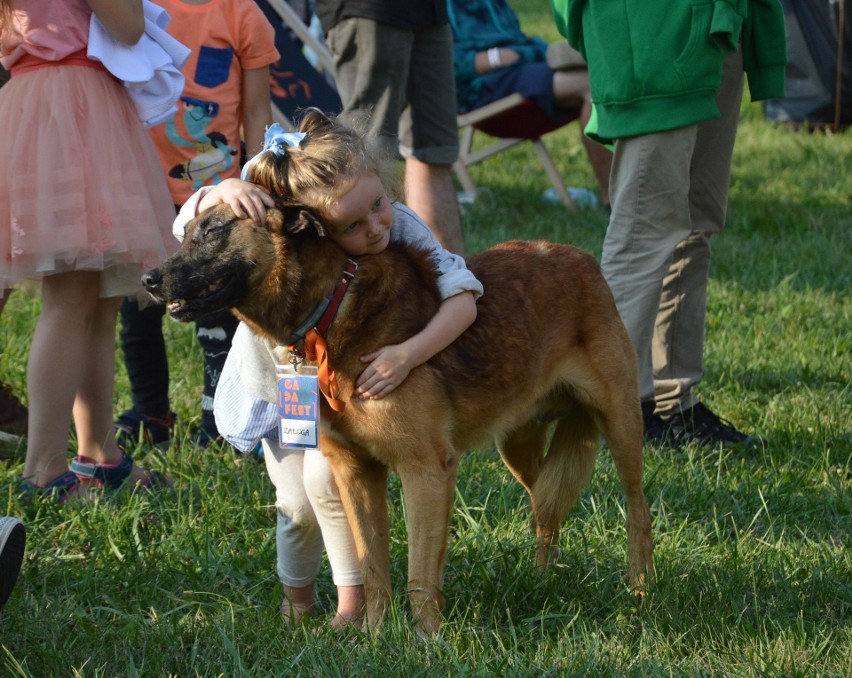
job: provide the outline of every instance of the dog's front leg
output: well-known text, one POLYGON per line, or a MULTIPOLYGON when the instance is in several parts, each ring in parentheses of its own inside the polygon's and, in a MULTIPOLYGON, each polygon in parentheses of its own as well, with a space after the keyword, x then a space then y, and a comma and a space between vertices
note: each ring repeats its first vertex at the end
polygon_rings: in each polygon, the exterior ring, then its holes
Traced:
MULTIPOLYGON (((347 450, 341 455, 329 454, 335 479, 353 536, 364 582, 367 610, 367 626, 373 630, 379 627, 390 601, 391 593, 389 545, 389 522, 387 502, 387 468, 372 460, 355 456, 347 450)), ((331 446, 324 442, 325 450, 331 446)))
POLYGON ((430 445, 426 440, 423 450, 413 451, 398 462, 397 472, 401 480, 406 511, 409 546, 408 555, 408 592, 417 632, 425 636, 436 636, 440 630, 442 613, 445 601, 442 588, 449 524, 459 456, 449 443, 430 445))

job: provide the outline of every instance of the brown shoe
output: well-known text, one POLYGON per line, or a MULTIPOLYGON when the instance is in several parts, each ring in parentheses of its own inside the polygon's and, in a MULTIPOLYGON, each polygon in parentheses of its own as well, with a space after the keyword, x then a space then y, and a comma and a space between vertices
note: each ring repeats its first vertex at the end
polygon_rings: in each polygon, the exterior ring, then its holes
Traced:
POLYGON ((28 426, 28 410, 13 393, 9 386, 0 382, 0 431, 18 436, 22 436, 27 434, 28 426))

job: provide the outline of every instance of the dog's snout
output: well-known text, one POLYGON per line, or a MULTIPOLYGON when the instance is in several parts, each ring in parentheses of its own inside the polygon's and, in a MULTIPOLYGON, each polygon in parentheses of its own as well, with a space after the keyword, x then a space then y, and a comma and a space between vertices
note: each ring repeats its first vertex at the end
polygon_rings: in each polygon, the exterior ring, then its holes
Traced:
POLYGON ((162 282, 162 276, 159 269, 153 269, 143 274, 141 278, 142 285, 148 290, 156 289, 162 282))

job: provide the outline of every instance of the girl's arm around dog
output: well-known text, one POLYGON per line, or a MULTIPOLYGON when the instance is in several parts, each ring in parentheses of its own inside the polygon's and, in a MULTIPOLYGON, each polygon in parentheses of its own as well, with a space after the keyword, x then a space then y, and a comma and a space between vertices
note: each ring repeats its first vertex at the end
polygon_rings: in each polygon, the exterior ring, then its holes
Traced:
POLYGON ((399 386, 414 368, 425 362, 452 343, 475 321, 477 313, 475 297, 472 292, 467 291, 445 299, 424 329, 404 342, 396 345, 385 346, 374 352, 361 357, 361 361, 370 363, 357 380, 354 395, 363 399, 377 399, 386 396, 399 386))

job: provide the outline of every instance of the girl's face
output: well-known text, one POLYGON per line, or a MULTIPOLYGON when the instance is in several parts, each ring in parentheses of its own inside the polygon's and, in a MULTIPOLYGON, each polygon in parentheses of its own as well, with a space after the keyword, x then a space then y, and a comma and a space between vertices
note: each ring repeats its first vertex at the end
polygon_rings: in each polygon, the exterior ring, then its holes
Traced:
POLYGON ((381 253, 388 246, 393 219, 392 206, 379 178, 371 174, 363 174, 354 179, 349 190, 336 202, 330 208, 325 215, 330 237, 336 243, 350 256, 381 253))

